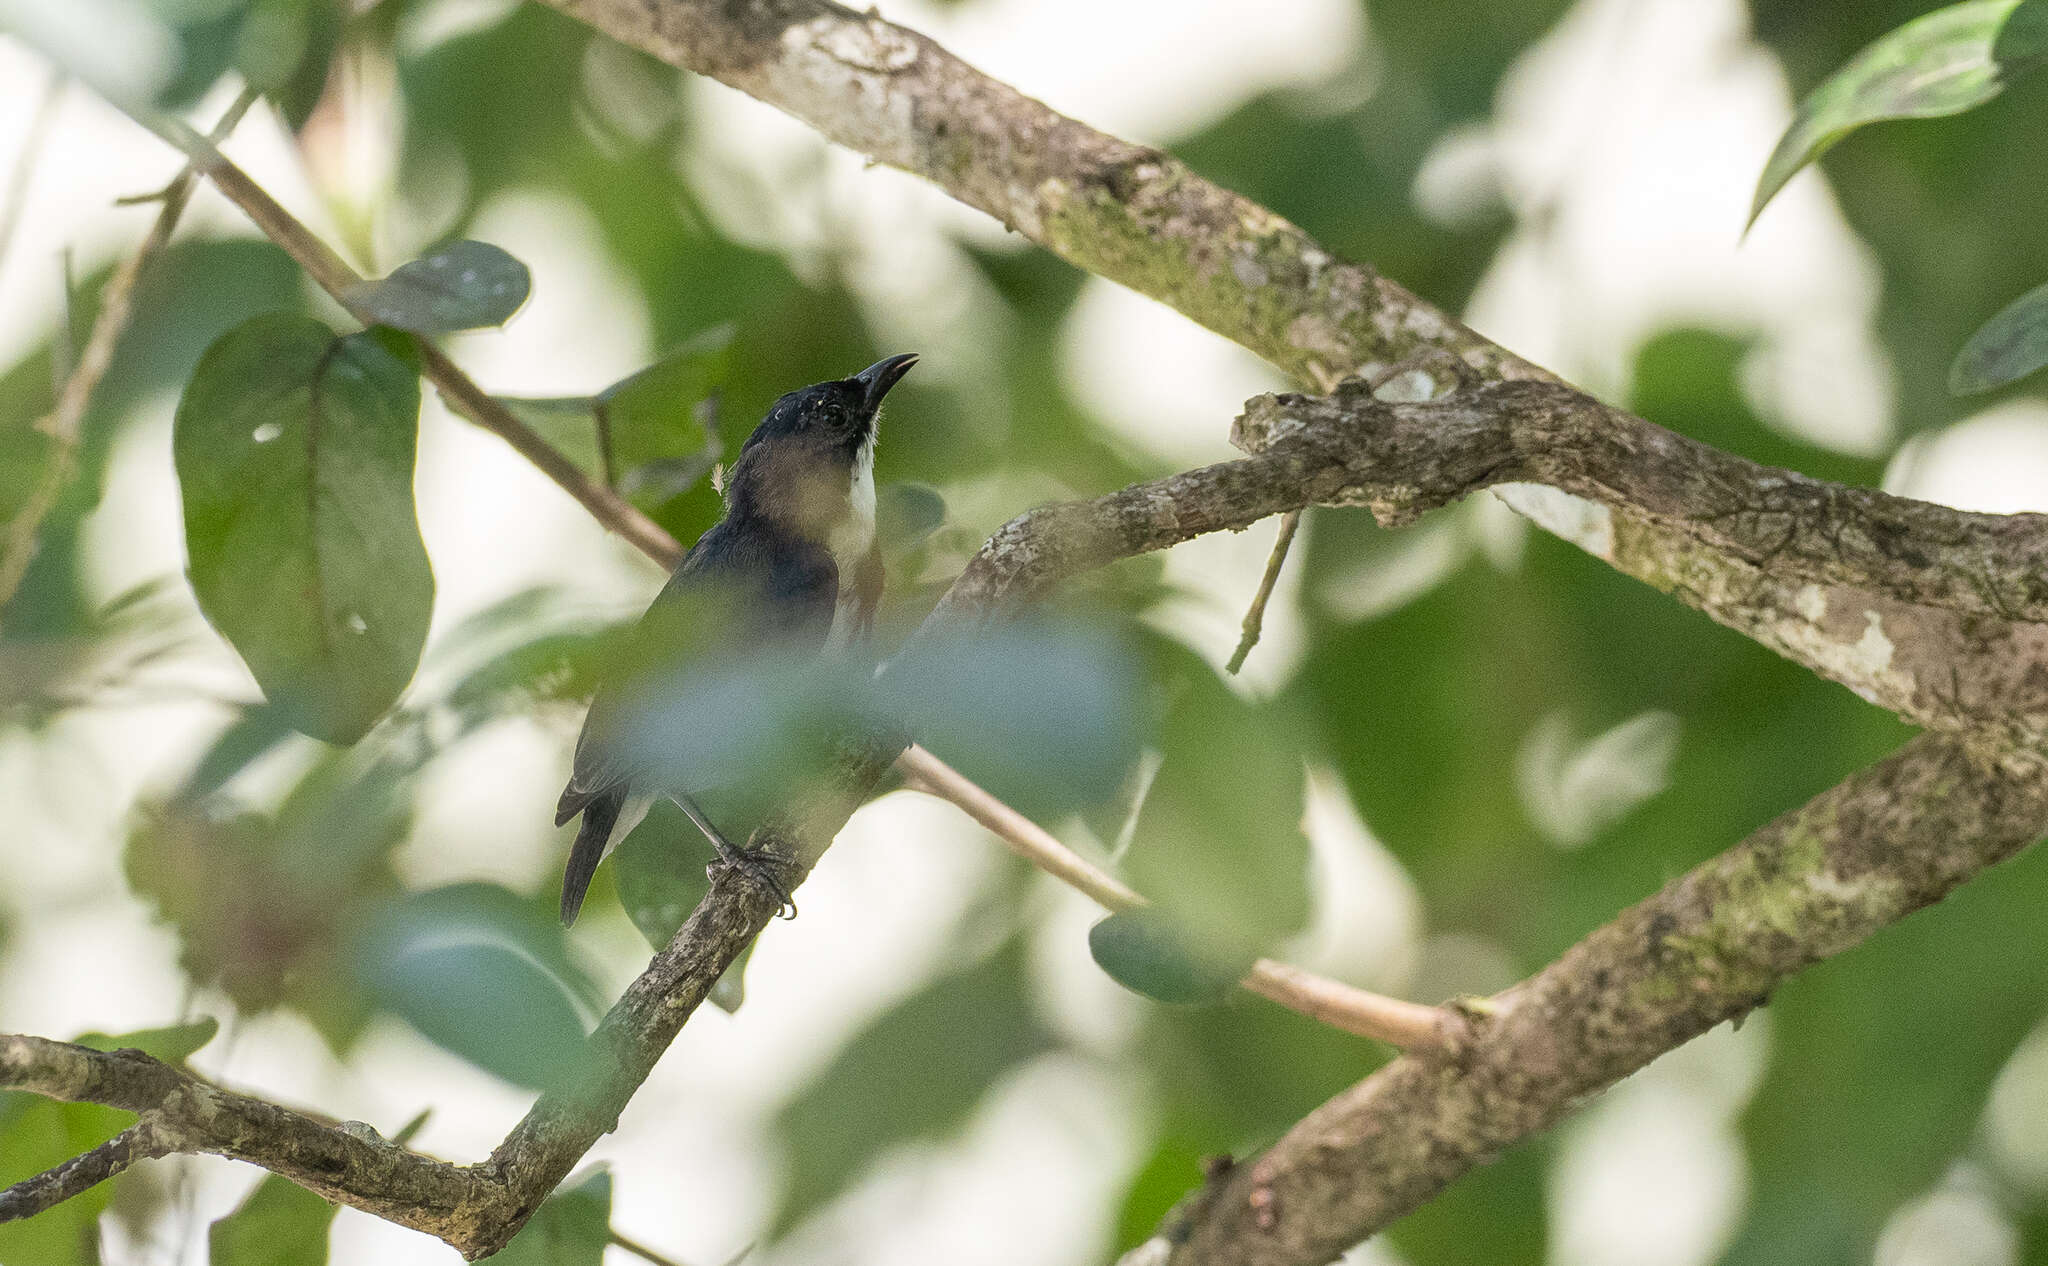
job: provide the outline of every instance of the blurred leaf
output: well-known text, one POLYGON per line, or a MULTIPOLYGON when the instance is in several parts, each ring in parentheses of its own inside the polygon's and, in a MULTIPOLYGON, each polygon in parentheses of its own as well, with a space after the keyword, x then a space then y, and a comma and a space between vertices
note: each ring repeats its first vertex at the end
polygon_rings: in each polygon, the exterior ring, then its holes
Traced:
POLYGON ((518 1085, 541 1090, 577 1073, 586 1058, 585 1041, 596 1000, 596 988, 570 960, 560 929, 514 893, 494 885, 464 884, 408 895, 370 918, 355 943, 355 967, 372 998, 431 1040, 481 1068, 518 1085))
POLYGON ((1152 1147, 1152 1152, 1139 1167, 1127 1187, 1118 1215, 1114 1250, 1121 1256, 1158 1233, 1163 1219, 1184 1198, 1201 1187, 1205 1181, 1204 1162, 1210 1157, 1170 1127, 1152 1147))
POLYGON ((348 288, 350 305, 368 310, 374 322, 426 335, 503 325, 525 302, 531 290, 531 275, 526 265, 499 247, 482 241, 460 240, 408 262, 384 278, 359 282, 348 288))
POLYGON ((1023 945, 1014 938, 984 960, 935 979, 868 1025, 777 1115, 776 1130, 784 1149, 788 1175, 769 1225, 776 1238, 847 1189, 870 1166, 899 1144, 948 1138, 962 1126, 989 1088, 1006 1073, 1054 1044, 1030 1004, 1023 945))
POLYGON ((923 745, 1028 816, 1043 820, 1111 798, 1138 755, 1143 713, 1139 659, 1121 628, 1073 620, 1034 619, 1014 622, 964 638, 943 638, 915 645, 875 683, 883 715, 909 724, 923 745))
POLYGON ((275 103, 292 131, 303 127, 323 91, 345 21, 345 0, 149 0, 149 6, 166 22, 175 39, 180 54, 176 77, 156 95, 161 107, 176 110, 193 106, 231 69, 275 103))
POLYGON ((1959 395, 1982 393, 2015 381, 2048 365, 2048 284, 2027 293, 1984 324, 1962 349, 1950 370, 1950 390, 1959 395))
POLYGON ((1954 115, 1994 99, 2013 79, 2038 65, 2048 51, 2048 0, 1966 0, 1911 21, 1867 47, 1802 101, 1791 125, 1769 159, 1752 201, 1751 223, 1792 176, 1853 130, 1878 121, 1954 115))
POLYGON ((1131 883, 1200 943, 1198 952, 1223 964, 1257 956, 1280 936, 1300 927, 1308 911, 1308 843, 1301 829, 1305 770, 1293 733, 1276 718, 1272 707, 1242 699, 1193 653, 1164 639, 1155 640, 1158 672, 1171 698, 1161 724, 1159 743, 1162 760, 1139 813, 1123 867, 1131 883))
POLYGON ((593 477, 603 477, 606 469, 599 445, 607 438, 621 493, 661 521, 675 500, 703 487, 724 450, 718 431, 699 422, 699 408, 716 395, 727 374, 731 329, 721 326, 697 336, 658 361, 591 396, 504 398, 501 402, 575 460, 593 477))
MULTIPOLYGON (((133 1123, 135 1115, 95 1104, 61 1102, 22 1092, 0 1092, 0 1187, 5 1187, 89 1151, 133 1123)), ((97 1223, 122 1178, 116 1177, 29 1219, 0 1224, 0 1261, 11 1266, 99 1266, 97 1223)), ((135 1048, 167 1062, 180 1062, 212 1038, 218 1026, 211 1019, 119 1035, 85 1034, 76 1041, 103 1050, 135 1048)))
POLYGON ((498 1266, 599 1266, 609 1243, 612 1200, 612 1182, 609 1173, 597 1167, 571 1185, 566 1184, 548 1197, 503 1250, 481 1260, 498 1266))
POLYGON ((1225 961, 1206 953, 1203 945, 1165 913, 1151 908, 1112 914, 1092 927, 1088 939, 1091 955, 1107 974, 1129 989, 1160 1002, 1183 1005, 1203 1005, 1223 1000, 1250 967, 1255 955, 1247 954, 1225 961))
POLYGON ((190 575, 203 611, 247 662, 267 697, 289 714, 296 729, 330 742, 353 743, 395 701, 413 674, 427 632, 434 582, 417 524, 411 492, 420 390, 409 344, 400 336, 372 331, 336 339, 322 323, 304 316, 257 317, 223 336, 203 356, 179 404, 172 442, 183 498, 190 575))
POLYGON ((910 483, 891 483, 879 488, 876 514, 877 536, 883 555, 891 558, 907 553, 925 541, 945 523, 947 512, 945 500, 938 491, 924 484, 910 483))
POLYGON ((107 1052, 123 1049, 138 1049, 166 1063, 182 1064, 216 1037, 220 1028, 217 1020, 208 1017, 192 1022, 132 1032, 116 1036, 92 1031, 75 1038, 76 1044, 107 1052))
MULTIPOLYGON (((0 1188, 25 1179, 81 1154, 112 1137, 133 1120, 131 1115, 95 1105, 63 1103, 22 1092, 0 1092, 0 1188)), ((100 1266, 98 1220, 111 1201, 114 1183, 104 1183, 29 1219, 0 1224, 0 1262, 39 1266, 100 1266)))
POLYGON ((208 1234, 210 1266, 325 1266, 329 1259, 329 1230, 339 1208, 322 1197, 279 1176, 271 1175, 260 1181, 232 1213, 211 1223, 208 1234))
MULTIPOLYGON (((681 811, 666 799, 657 801, 647 816, 619 845, 611 860, 618 897, 628 916, 654 950, 664 949, 710 888, 707 867, 714 854, 708 842, 681 811)), ((721 976, 708 997, 727 1013, 735 1012, 744 1000, 744 973, 754 947, 751 943, 721 976)), ((724 826, 724 816, 714 816, 724 830, 738 830, 724 826)))
POLYGON ((127 844, 123 866, 129 885, 179 937, 179 965, 193 981, 224 990, 240 1010, 252 1014, 285 1004, 304 1014, 337 1053, 348 1049, 368 1015, 367 1003, 340 964, 341 942, 361 917, 366 900, 395 886, 388 857, 406 828, 406 805, 382 767, 351 781, 317 767, 274 820, 207 801, 180 798, 142 807, 127 844))

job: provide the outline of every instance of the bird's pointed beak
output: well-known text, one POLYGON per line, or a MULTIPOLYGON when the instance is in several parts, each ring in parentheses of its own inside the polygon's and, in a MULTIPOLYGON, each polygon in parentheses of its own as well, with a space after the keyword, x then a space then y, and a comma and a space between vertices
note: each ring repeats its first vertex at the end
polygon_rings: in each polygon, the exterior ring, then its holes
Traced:
POLYGON ((913 352, 885 358, 854 376, 852 380, 862 385, 867 408, 871 411, 878 407, 887 393, 918 361, 919 357, 913 352))

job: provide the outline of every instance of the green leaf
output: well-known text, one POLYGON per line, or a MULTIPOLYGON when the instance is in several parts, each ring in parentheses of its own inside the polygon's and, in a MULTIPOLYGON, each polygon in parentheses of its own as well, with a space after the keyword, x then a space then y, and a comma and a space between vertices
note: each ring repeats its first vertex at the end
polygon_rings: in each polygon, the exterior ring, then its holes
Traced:
POLYGON ((704 485, 725 450, 716 425, 716 411, 699 412, 718 393, 729 372, 730 328, 721 326, 694 337, 658 361, 590 396, 502 398, 501 402, 596 478, 607 472, 600 444, 609 441, 611 470, 623 495, 673 528, 663 512, 694 491, 717 501, 704 485))
POLYGON ((1970 339, 1958 355, 1950 371, 1950 387, 1953 394, 1964 395, 1987 391, 2014 382, 2048 365, 2048 285, 2040 286, 2024 295, 1984 324, 1970 339))
POLYGON ((612 1184, 609 1173, 600 1168, 549 1196, 504 1249, 482 1260, 497 1266, 600 1266, 610 1235, 612 1184))
POLYGON ((215 1018, 205 1017, 192 1022, 114 1035, 93 1032, 81 1035, 75 1039, 76 1044, 103 1051, 135 1049, 167 1063, 182 1064, 217 1035, 219 1026, 215 1018))
POLYGON ((405 264, 381 280, 359 282, 349 287, 346 297, 352 308, 365 311, 373 322, 426 335, 502 325, 524 304, 531 290, 531 274, 523 263, 497 246, 474 240, 461 240, 405 264))
POLYGON ((993 1083, 1010 1070, 1049 1048, 1053 1042, 1030 1005, 1023 946, 1013 939, 983 961, 936 979, 870 1024, 777 1116, 776 1129, 785 1149, 788 1172, 779 1204, 769 1223, 776 1237, 845 1190, 866 1168, 898 1144, 946 1138, 959 1128, 993 1083))
POLYGON ((946 522, 947 510, 945 500, 934 488, 918 483, 892 483, 879 488, 876 513, 878 541, 886 557, 894 557, 908 552, 924 542, 946 522))
POLYGON ((398 334, 370 331, 336 339, 322 323, 304 316, 272 315, 252 319, 225 334, 202 355, 177 409, 172 443, 182 492, 190 578, 204 614, 243 657, 266 694, 305 733, 337 744, 355 741, 386 711, 411 680, 425 638, 435 589, 411 496, 420 391, 410 343, 398 334))
POLYGON ((1153 908, 1116 913, 1093 926, 1087 936, 1091 955, 1107 974, 1128 989, 1161 1002, 1179 1005, 1204 1005, 1222 1000, 1249 969, 1255 956, 1247 954, 1226 961, 1202 950, 1198 942, 1165 913, 1153 908))
POLYGON ((1275 939, 1298 928, 1306 918, 1308 845, 1302 830, 1305 770, 1292 727, 1280 723, 1272 706, 1241 698, 1192 652, 1160 638, 1157 653, 1171 699, 1158 737, 1161 762, 1139 811, 1123 867, 1134 886, 1175 918, 1203 955, 1225 963, 1263 952, 1275 939))
MULTIPOLYGON (((696 827, 671 803, 662 799, 620 844, 612 860, 614 882, 622 907, 653 949, 663 949, 709 890, 707 866, 713 852, 696 827)), ((711 1001, 730 1014, 744 1001, 744 971, 754 949, 751 943, 723 974, 709 995, 711 1001)))
POLYGON ((515 894, 494 885, 465 884, 412 894, 369 919, 355 954, 357 972, 373 999, 432 1041, 481 1068, 520 1086, 544 1089, 574 1075, 588 1057, 583 1044, 596 1010, 596 988, 569 958, 560 928, 515 894))
POLYGON ((211 1223, 208 1236, 210 1266, 325 1266, 329 1258, 329 1231, 338 1208, 320 1196, 274 1174, 262 1180, 232 1213, 211 1223))
POLYGON ((1042 821, 1111 799, 1140 753, 1143 674, 1142 659, 1121 627, 1064 620, 1018 620, 970 637, 947 637, 918 642, 875 683, 883 720, 908 724, 924 746, 1027 815, 1042 821))
MULTIPOLYGON (((0 1092, 0 1188, 34 1175, 94 1148, 134 1122, 130 1113, 89 1103, 65 1103, 22 1092, 0 1092)), ((41 1266, 99 1266, 97 1222, 110 1203, 116 1182, 103 1183, 32 1218, 0 1225, 0 1263, 41 1266)), ((137 1049, 168 1062, 180 1062, 213 1038, 218 1026, 212 1019, 118 1035, 84 1034, 75 1041, 102 1050, 137 1049)))
POLYGON ((1754 195, 1750 224, 1791 177, 1852 131, 1878 121, 1953 115, 1993 100, 2015 78, 2038 65, 2048 53, 2048 4, 2042 0, 1968 0, 1925 15, 1890 32, 1859 53, 1806 97, 1770 158, 1754 195))

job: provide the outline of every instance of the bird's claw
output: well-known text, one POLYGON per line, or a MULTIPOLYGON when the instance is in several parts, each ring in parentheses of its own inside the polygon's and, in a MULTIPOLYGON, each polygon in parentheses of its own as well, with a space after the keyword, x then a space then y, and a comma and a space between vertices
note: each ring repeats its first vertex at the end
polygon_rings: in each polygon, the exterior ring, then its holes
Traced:
POLYGON ((778 902, 777 918, 793 921, 798 912, 790 892, 777 874, 777 859, 762 852, 750 852, 728 844, 717 848, 720 858, 725 864, 769 892, 778 902))

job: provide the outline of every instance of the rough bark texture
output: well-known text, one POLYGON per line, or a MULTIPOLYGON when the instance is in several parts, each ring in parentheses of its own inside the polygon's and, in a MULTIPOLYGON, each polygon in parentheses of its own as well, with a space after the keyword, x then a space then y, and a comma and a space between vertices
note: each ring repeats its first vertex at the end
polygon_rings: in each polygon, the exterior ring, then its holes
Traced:
POLYGON ((1475 1008, 1471 1045, 1446 1060, 1404 1056, 1315 1110, 1262 1156, 1234 1169, 1130 1261, 1171 1261, 1177 1266, 1275 1266, 1324 1262, 1432 1197, 1469 1169, 1562 1117, 1582 1100, 1723 1020, 1738 1019, 1765 1002, 1780 980, 1920 909, 2048 832, 2048 783, 2039 767, 1948 736, 1927 735, 1787 815, 1618 916, 1532 978, 1475 1008))
MULTIPOLYGON (((1199 1193, 1136 1258, 1182 1264, 1324 1262, 1594 1092, 1703 1030, 1758 1005, 1784 976, 1856 943, 2048 832, 2048 788, 2038 758, 2048 714, 2048 525, 2036 516, 1974 516, 1765 469, 1685 440, 1577 393, 1363 267, 1337 259, 1284 219, 1200 178, 1171 157, 1097 133, 984 76, 917 34, 819 0, 547 0, 634 46, 752 93, 871 157, 921 174, 1080 266, 1164 301, 1332 395, 1255 400, 1236 431, 1246 458, 1019 517, 988 542, 918 637, 964 633, 1079 570, 1310 504, 1366 504, 1392 523, 1484 487, 1594 555, 1940 734, 1926 735, 1621 915, 1522 986, 1466 1009, 1471 1031, 1446 1055, 1404 1057, 1318 1109, 1266 1153, 1199 1193), (1456 386, 1430 404, 1389 404, 1345 379, 1437 362, 1456 386)), ((132 1052, 103 1054, 40 1039, 0 1036, 0 1085, 144 1111, 147 1130, 0 1194, 0 1210, 27 1211, 152 1147, 235 1156, 481 1256, 501 1246, 616 1117, 711 985, 776 910, 771 894, 721 870, 704 902, 593 1034, 578 1082, 546 1095, 485 1163, 449 1166, 374 1136, 228 1091, 132 1052)), ((853 743, 831 785, 801 799, 788 822, 755 838, 789 856, 792 889, 903 744, 899 736, 853 743)), ((182 138, 204 170, 276 237, 294 225, 216 153, 182 138)), ((430 373, 488 425, 495 406, 444 360, 429 358, 430 373)), ((310 243, 302 259, 331 288, 345 279, 310 243)), ((592 513, 619 515, 597 488, 582 489, 592 513)), ((651 553, 674 545, 642 533, 651 553)))

